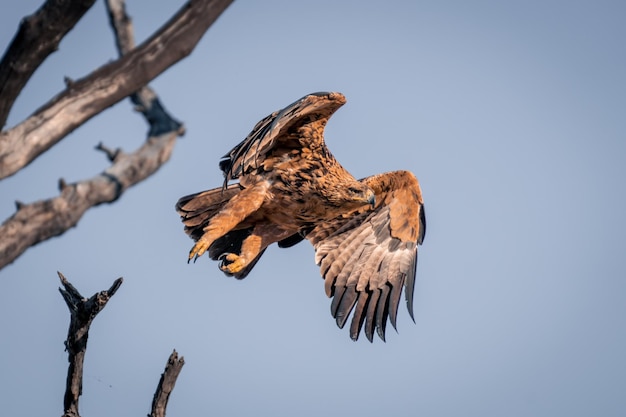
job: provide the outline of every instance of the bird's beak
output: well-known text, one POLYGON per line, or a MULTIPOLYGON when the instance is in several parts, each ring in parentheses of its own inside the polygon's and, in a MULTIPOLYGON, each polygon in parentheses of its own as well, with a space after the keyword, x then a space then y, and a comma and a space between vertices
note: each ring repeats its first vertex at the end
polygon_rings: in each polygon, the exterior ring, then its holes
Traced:
POLYGON ((376 198, 374 192, 370 191, 370 193, 368 197, 367 201, 372 207, 373 208, 375 206, 376 202, 376 198))

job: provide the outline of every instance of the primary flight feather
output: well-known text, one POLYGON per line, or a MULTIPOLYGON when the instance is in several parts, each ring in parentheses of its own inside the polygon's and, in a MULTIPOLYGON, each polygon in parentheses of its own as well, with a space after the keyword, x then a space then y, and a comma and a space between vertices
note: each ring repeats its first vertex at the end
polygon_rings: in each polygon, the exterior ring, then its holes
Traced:
POLYGON ((219 261, 219 268, 228 275, 241 279, 247 276, 268 246, 274 242, 285 249, 307 238, 315 247, 315 258, 325 282, 326 295, 332 297, 331 314, 342 329, 351 314, 350 337, 356 341, 362 328, 371 343, 375 331, 384 340, 387 321, 395 328, 398 307, 403 286, 409 313, 413 319, 412 309, 418 246, 423 242, 426 226, 422 194, 416 177, 408 171, 398 171, 375 175, 357 180, 337 162, 326 146, 324 139, 324 129, 331 115, 346 102, 345 96, 336 92, 320 92, 308 95, 261 120, 247 137, 223 157, 218 165, 226 177, 222 187, 182 197, 175 205, 188 233, 195 242, 187 260, 195 260, 207 251, 211 259, 219 261))

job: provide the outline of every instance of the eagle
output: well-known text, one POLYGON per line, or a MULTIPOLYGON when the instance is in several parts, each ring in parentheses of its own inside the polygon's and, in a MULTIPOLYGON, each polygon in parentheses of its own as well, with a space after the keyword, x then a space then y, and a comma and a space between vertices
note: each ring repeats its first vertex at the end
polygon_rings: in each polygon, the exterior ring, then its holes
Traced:
POLYGON ((320 268, 327 296, 332 298, 331 313, 339 328, 343 328, 351 313, 350 337, 356 341, 363 329, 368 341, 373 342, 374 330, 384 342, 387 321, 396 329, 396 319, 403 286, 409 315, 414 322, 413 301, 418 247, 423 241, 426 229, 424 206, 420 186, 416 176, 408 171, 394 171, 371 176, 357 180, 335 159, 325 144, 324 131, 329 118, 346 102, 345 96, 337 92, 318 92, 307 95, 258 122, 249 135, 222 158, 218 165, 226 179, 221 187, 185 196, 177 200, 176 209, 184 225, 184 230, 196 243, 189 252, 188 261, 195 260, 206 252, 211 259, 219 261, 219 270, 240 280, 248 275, 269 245, 275 243, 282 248, 288 248, 306 239, 314 246, 316 263, 320 268))

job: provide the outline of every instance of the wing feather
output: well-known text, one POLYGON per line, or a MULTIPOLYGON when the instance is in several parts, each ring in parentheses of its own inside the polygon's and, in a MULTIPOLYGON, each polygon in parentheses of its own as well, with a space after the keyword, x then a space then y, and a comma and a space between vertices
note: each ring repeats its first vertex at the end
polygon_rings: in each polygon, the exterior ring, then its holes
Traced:
POLYGON ((364 258, 363 254, 365 247, 363 243, 368 237, 367 230, 363 230, 360 234, 355 234, 355 238, 348 243, 346 242, 344 247, 345 249, 341 252, 348 254, 348 257, 339 257, 335 263, 343 263, 340 265, 341 269, 336 279, 335 285, 354 286, 356 285, 356 277, 353 273, 358 266, 358 260, 364 258))
POLYGON ((360 263, 360 270, 358 287, 362 289, 368 288, 371 289, 378 289, 382 285, 384 285, 384 281, 378 268, 384 258, 387 254, 386 250, 377 245, 375 245, 371 254, 360 263))
POLYGON ((377 204, 374 208, 365 208, 318 225, 306 236, 314 245, 316 252, 315 258, 325 281, 325 289, 328 296, 332 297, 331 312, 339 327, 343 327, 352 312, 350 335, 355 341, 364 325, 366 337, 371 341, 375 330, 384 341, 387 320, 396 328, 397 314, 402 291, 404 287, 409 315, 413 318, 413 297, 417 256, 417 246, 422 243, 425 233, 425 218, 420 187, 414 175, 406 171, 398 171, 365 178, 361 181, 375 192, 377 204))
POLYGON ((358 292, 358 297, 355 308, 350 328, 350 335, 351 339, 355 341, 357 340, 362 327, 365 320, 365 312, 369 302, 370 297, 370 293, 366 291, 358 292))
POLYGON ((373 338, 375 327, 376 321, 375 317, 376 313, 376 309, 378 304, 381 293, 381 289, 374 288, 371 294, 366 313, 365 329, 365 333, 367 338, 370 342, 373 342, 373 338))
POLYGON ((356 261, 360 258, 363 250, 362 245, 362 241, 368 237, 368 231, 363 229, 362 233, 345 234, 334 243, 325 248, 321 248, 317 253, 323 254, 323 258, 321 262, 321 267, 322 273, 325 277, 325 288, 327 296, 331 295, 333 286, 345 286, 348 278, 354 266, 358 264, 356 261), (345 249, 339 252, 335 250, 335 245, 340 245, 345 249))
POLYGON ((338 309, 346 288, 346 287, 341 286, 343 287, 337 287, 335 290, 333 298, 331 304, 331 314, 333 318, 336 318, 338 309))
POLYGON ((396 322, 397 318, 397 314, 402 288, 404 284, 404 274, 400 274, 396 284, 392 284, 389 299, 388 313, 389 315, 390 321, 395 330, 397 329, 396 322))
POLYGON ((259 121, 245 139, 226 154, 218 164, 225 177, 223 187, 180 198, 176 206, 188 233, 195 241, 202 240, 194 249, 209 241, 208 254, 214 261, 226 253, 253 253, 256 257, 239 269, 230 269, 237 278, 244 278, 260 258, 268 244, 275 242, 282 248, 293 246, 305 238, 314 245, 316 262, 324 279, 325 292, 332 300, 330 308, 338 326, 342 329, 351 315, 350 338, 357 340, 363 327, 367 339, 372 343, 375 331, 383 341, 388 320, 396 328, 397 315, 403 287, 409 314, 413 320, 413 304, 418 245, 422 243, 425 235, 426 223, 420 186, 414 175, 407 171, 398 171, 363 178, 360 185, 332 156, 324 144, 324 128, 328 119, 347 101, 341 93, 318 92, 305 96, 279 111, 274 112, 259 121), (218 214, 233 221, 214 233, 212 220, 218 214), (266 232, 255 234, 255 239, 248 239, 260 223, 268 227, 266 232), (265 186, 263 196, 248 192, 262 182, 265 186), (256 239, 261 236, 261 246, 255 250, 256 239), (371 191, 375 193, 376 203, 372 208, 371 191), (295 187, 302 188, 305 192, 294 191, 295 187), (231 179, 239 183, 229 185, 231 179), (264 211, 260 208, 267 201, 264 211))
POLYGON ((388 314, 388 305, 390 293, 390 285, 385 285, 381 290, 381 295, 378 303, 376 309, 376 316, 375 325, 378 336, 385 342, 385 333, 388 314))
MULTIPOLYGON (((299 136, 289 135, 289 131, 296 127, 317 119, 327 119, 340 107, 347 101, 341 93, 331 92, 318 92, 303 97, 281 110, 274 112, 263 119, 257 124, 244 140, 223 156, 219 165, 225 176, 224 187, 231 180, 237 179, 262 165, 266 155, 281 141, 290 140, 295 143, 290 146, 296 146, 299 136)), ((316 140, 323 141, 323 137, 320 137, 316 140)))
POLYGON ((356 290, 354 286, 343 287, 346 289, 336 312, 336 321, 339 328, 343 328, 356 302, 357 298, 359 294, 356 290))
POLYGON ((228 201, 240 192, 240 187, 236 184, 232 184, 225 189, 218 188, 184 196, 179 199, 175 207, 185 227, 184 231, 196 241, 203 233, 203 229, 208 223, 212 216, 219 212, 228 201))
POLYGON ((417 249, 415 249, 415 255, 413 259, 411 264, 408 269, 408 273, 405 280, 405 294, 407 309, 412 320, 415 322, 414 314, 413 309, 413 300, 415 280, 417 263, 418 256, 417 249))

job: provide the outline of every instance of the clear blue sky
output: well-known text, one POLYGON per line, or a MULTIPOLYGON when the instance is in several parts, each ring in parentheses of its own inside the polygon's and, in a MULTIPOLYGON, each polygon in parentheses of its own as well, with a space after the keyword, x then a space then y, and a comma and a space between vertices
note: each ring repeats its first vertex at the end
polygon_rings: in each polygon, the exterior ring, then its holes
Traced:
MULTIPOLYGON (((32 248, 0 273, 0 327, 2 335, 0 362, 0 407, 7 416, 61 415, 67 362, 63 344, 70 315, 57 289, 59 269, 85 296, 106 288, 120 275, 125 283, 92 326, 86 360, 82 415, 91 417, 146 414, 168 354, 175 348, 187 359, 167 409, 170 416, 374 416, 485 417, 622 416, 626 407, 626 269, 624 265, 626 181, 626 7, 622 1, 523 1, 256 2, 236 1, 209 31, 192 55, 151 83, 165 105, 187 128, 170 161, 156 175, 127 192, 120 201, 88 211, 75 230, 32 248), (357 177, 398 169, 412 170, 422 183, 429 229, 420 253, 415 298, 416 325, 403 308, 399 314, 399 334, 390 330, 386 343, 352 342, 333 322, 311 246, 305 242, 289 250, 269 249, 248 279, 240 282, 224 276, 213 262, 185 263, 192 241, 184 234, 173 205, 180 196, 220 185, 219 158, 246 135, 260 118, 308 93, 322 90, 343 92, 349 101, 329 122, 326 139, 335 156, 357 177)), ((132 152, 145 140, 146 124, 126 100, 87 123, 19 174, 0 182, 0 219, 12 215, 16 198, 25 202, 56 196, 59 176, 71 182, 94 176, 109 164, 93 147, 99 142, 132 152)), ((35 75, 16 103, 8 123, 13 126, 62 89, 64 76, 79 78, 116 56, 102 1, 97 3, 35 75)), ((153 32, 184 2, 129 1, 138 42, 153 32)), ((39 1, 21 1, 4 8, 0 16, 0 45, 5 48, 22 17, 37 9, 39 1)))

